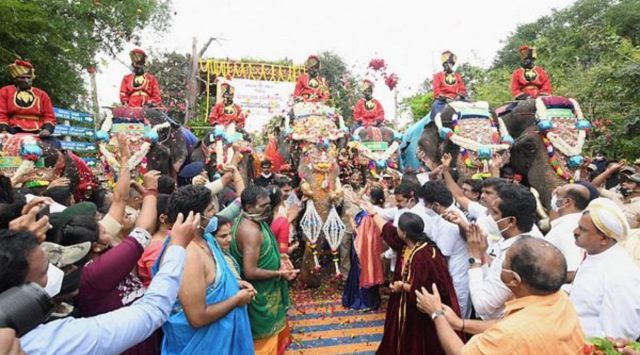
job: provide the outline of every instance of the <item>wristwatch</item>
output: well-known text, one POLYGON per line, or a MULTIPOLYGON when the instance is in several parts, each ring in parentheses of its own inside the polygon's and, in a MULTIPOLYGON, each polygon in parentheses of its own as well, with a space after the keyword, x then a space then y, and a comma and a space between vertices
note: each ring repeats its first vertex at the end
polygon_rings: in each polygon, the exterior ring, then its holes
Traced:
POLYGON ((482 260, 474 257, 471 257, 468 259, 470 266, 478 265, 476 266, 481 266, 482 264, 482 260))
POLYGON ((445 314, 444 310, 440 309, 442 310, 438 310, 431 314, 431 319, 434 320, 441 316, 444 316, 445 314))

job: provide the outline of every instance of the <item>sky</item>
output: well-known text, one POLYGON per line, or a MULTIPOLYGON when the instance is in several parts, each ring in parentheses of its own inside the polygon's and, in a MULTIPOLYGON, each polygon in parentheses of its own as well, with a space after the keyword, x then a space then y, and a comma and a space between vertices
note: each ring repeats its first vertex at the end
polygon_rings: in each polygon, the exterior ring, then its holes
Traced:
MULTIPOLYGON (((288 0, 172 0, 173 15, 170 28, 164 33, 143 32, 142 48, 146 50, 191 52, 192 38, 196 37, 200 47, 210 37, 222 38, 219 43, 213 43, 205 53, 206 57, 239 59, 243 57, 262 58, 266 60, 291 59, 296 63, 303 63, 309 54, 332 51, 341 56, 356 75, 364 76, 369 59, 382 58, 387 62, 389 72, 395 72, 399 77, 398 96, 402 98, 414 94, 424 80, 440 70, 439 55, 443 50, 451 50, 458 56, 458 63, 468 62, 483 67, 489 66, 501 44, 518 25, 534 21, 540 17, 570 5, 575 0, 452 0, 440 2, 421 0, 325 0, 316 2, 288 0)), ((98 94, 101 105, 108 105, 118 101, 118 92, 121 79, 130 69, 122 63, 129 63, 128 53, 134 46, 129 44, 116 60, 105 56, 98 75, 98 94)), ((374 95, 383 103, 389 119, 393 114, 393 94, 379 80, 374 95)))

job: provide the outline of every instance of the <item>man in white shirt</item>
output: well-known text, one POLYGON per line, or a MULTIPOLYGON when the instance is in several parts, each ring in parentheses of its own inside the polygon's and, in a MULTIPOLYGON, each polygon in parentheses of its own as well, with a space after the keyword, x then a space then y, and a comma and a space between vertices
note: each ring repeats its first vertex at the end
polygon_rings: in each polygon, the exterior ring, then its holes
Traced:
POLYGON ((558 218, 551 220, 551 230, 546 234, 546 239, 560 250, 564 256, 567 262, 567 284, 572 282, 579 264, 583 260, 584 250, 576 245, 573 233, 582 215, 582 211, 586 208, 589 202, 589 191, 585 186, 577 184, 568 184, 558 188, 552 198, 551 205, 552 209, 558 213, 558 218))
POLYGON ((605 198, 597 198, 591 202, 584 212, 574 233, 576 244, 587 252, 586 257, 577 270, 571 291, 570 298, 578 314, 583 329, 587 337, 601 337, 606 336, 615 338, 636 339, 640 336, 640 271, 629 254, 618 244, 625 240, 630 229, 624 213, 615 202, 605 198))
POLYGON ((447 258, 449 271, 453 281, 461 311, 461 316, 467 318, 471 316, 471 306, 470 302, 468 272, 469 268, 467 244, 461 235, 460 230, 457 225, 445 220, 440 214, 450 209, 464 218, 463 212, 453 205, 453 198, 451 193, 443 183, 438 181, 429 181, 422 186, 421 194, 428 209, 434 212, 432 217, 428 217, 430 221, 431 228, 427 231, 427 235, 437 244, 443 255, 447 258))
POLYGON ((492 259, 487 253, 487 237, 485 233, 480 233, 481 238, 472 238, 468 236, 469 257, 470 268, 468 272, 469 278, 469 286, 472 302, 478 316, 485 320, 492 319, 500 319, 503 315, 505 302, 511 300, 514 296, 501 280, 502 265, 507 251, 514 242, 522 235, 529 234, 535 219, 536 207, 535 198, 531 192, 523 186, 510 184, 504 184, 497 189, 498 196, 489 209, 491 217, 494 221, 502 237, 495 245, 496 257, 492 259))

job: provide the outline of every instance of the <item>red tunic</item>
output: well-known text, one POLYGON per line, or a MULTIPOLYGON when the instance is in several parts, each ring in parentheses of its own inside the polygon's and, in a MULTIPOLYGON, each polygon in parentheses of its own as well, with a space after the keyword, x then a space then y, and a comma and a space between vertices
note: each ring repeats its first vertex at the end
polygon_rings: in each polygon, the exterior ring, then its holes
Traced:
POLYGON ((514 98, 525 92, 532 98, 536 98, 540 95, 552 95, 552 89, 548 75, 544 69, 535 65, 531 70, 527 70, 521 67, 514 71, 512 75, 512 80, 511 84, 512 88, 512 95, 514 98))
POLYGON ((375 354, 384 355, 402 355, 406 354, 419 355, 444 355, 445 352, 440 343, 434 323, 428 315, 418 310, 415 292, 423 287, 430 291, 434 282, 439 291, 443 304, 449 305, 458 316, 460 315, 459 307, 452 279, 449 273, 446 259, 439 250, 430 245, 424 245, 413 253, 408 269, 407 277, 403 280, 402 270, 406 261, 403 256, 406 246, 397 234, 397 229, 390 223, 386 223, 382 231, 382 237, 391 248, 398 253, 393 281, 403 281, 411 284, 411 292, 392 293, 389 299, 385 320, 383 338, 375 354))
POLYGON ((443 72, 439 72, 433 76, 433 82, 434 100, 441 96, 443 96, 453 100, 459 95, 467 96, 464 80, 458 72, 447 75, 443 72))
POLYGON ((162 103, 160 88, 156 79, 155 76, 149 73, 145 73, 141 76, 137 76, 134 74, 129 74, 123 77, 120 90, 120 99, 122 104, 133 107, 141 107, 147 103, 153 103, 160 106, 162 103), (140 78, 134 82, 134 78, 140 78))
POLYGON ((367 101, 362 97, 357 103, 354 109, 353 117, 356 122, 360 122, 364 127, 374 125, 379 122, 384 122, 384 110, 382 104, 377 100, 373 98, 369 101, 367 101))
POLYGON ((298 77, 294 92, 294 98, 302 98, 306 102, 327 102, 329 98, 329 90, 327 82, 323 77, 318 76, 315 78, 310 79, 308 74, 303 74, 298 77))
POLYGON ((0 125, 6 125, 10 127, 17 127, 25 131, 39 131, 46 127, 52 133, 56 124, 56 120, 52 104, 48 94, 44 91, 34 87, 29 90, 18 93, 16 86, 12 85, 8 85, 0 88, 0 125))
POLYGON ((225 126, 231 124, 229 123, 235 122, 238 129, 242 129, 244 127, 246 118, 242 111, 241 106, 235 103, 225 107, 224 100, 214 105, 210 114, 209 119, 209 124, 213 126, 216 125, 221 125, 225 126))

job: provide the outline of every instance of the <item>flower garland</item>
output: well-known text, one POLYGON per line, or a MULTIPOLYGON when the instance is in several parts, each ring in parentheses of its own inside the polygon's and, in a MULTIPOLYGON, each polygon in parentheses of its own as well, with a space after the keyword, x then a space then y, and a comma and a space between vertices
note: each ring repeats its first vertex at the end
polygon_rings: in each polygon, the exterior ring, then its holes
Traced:
POLYGON ((331 210, 323 227, 323 231, 326 239, 330 247, 333 256, 333 260, 337 278, 341 275, 339 267, 339 263, 338 250, 339 248, 345 233, 346 227, 340 218, 334 206, 332 206, 331 210))
POLYGON ((561 163, 556 154, 556 150, 568 158, 567 165, 568 169, 576 169, 582 164, 583 160, 581 154, 586 138, 586 131, 591 128, 589 121, 584 118, 583 113, 578 103, 573 99, 569 99, 573 107, 573 115, 577 119, 576 126, 578 133, 577 141, 574 147, 564 140, 561 135, 553 131, 556 127, 553 123, 553 115, 549 113, 542 97, 538 97, 535 103, 537 124, 539 132, 547 153, 549 163, 557 176, 568 182, 573 182, 573 178, 571 173, 563 168, 561 163))

